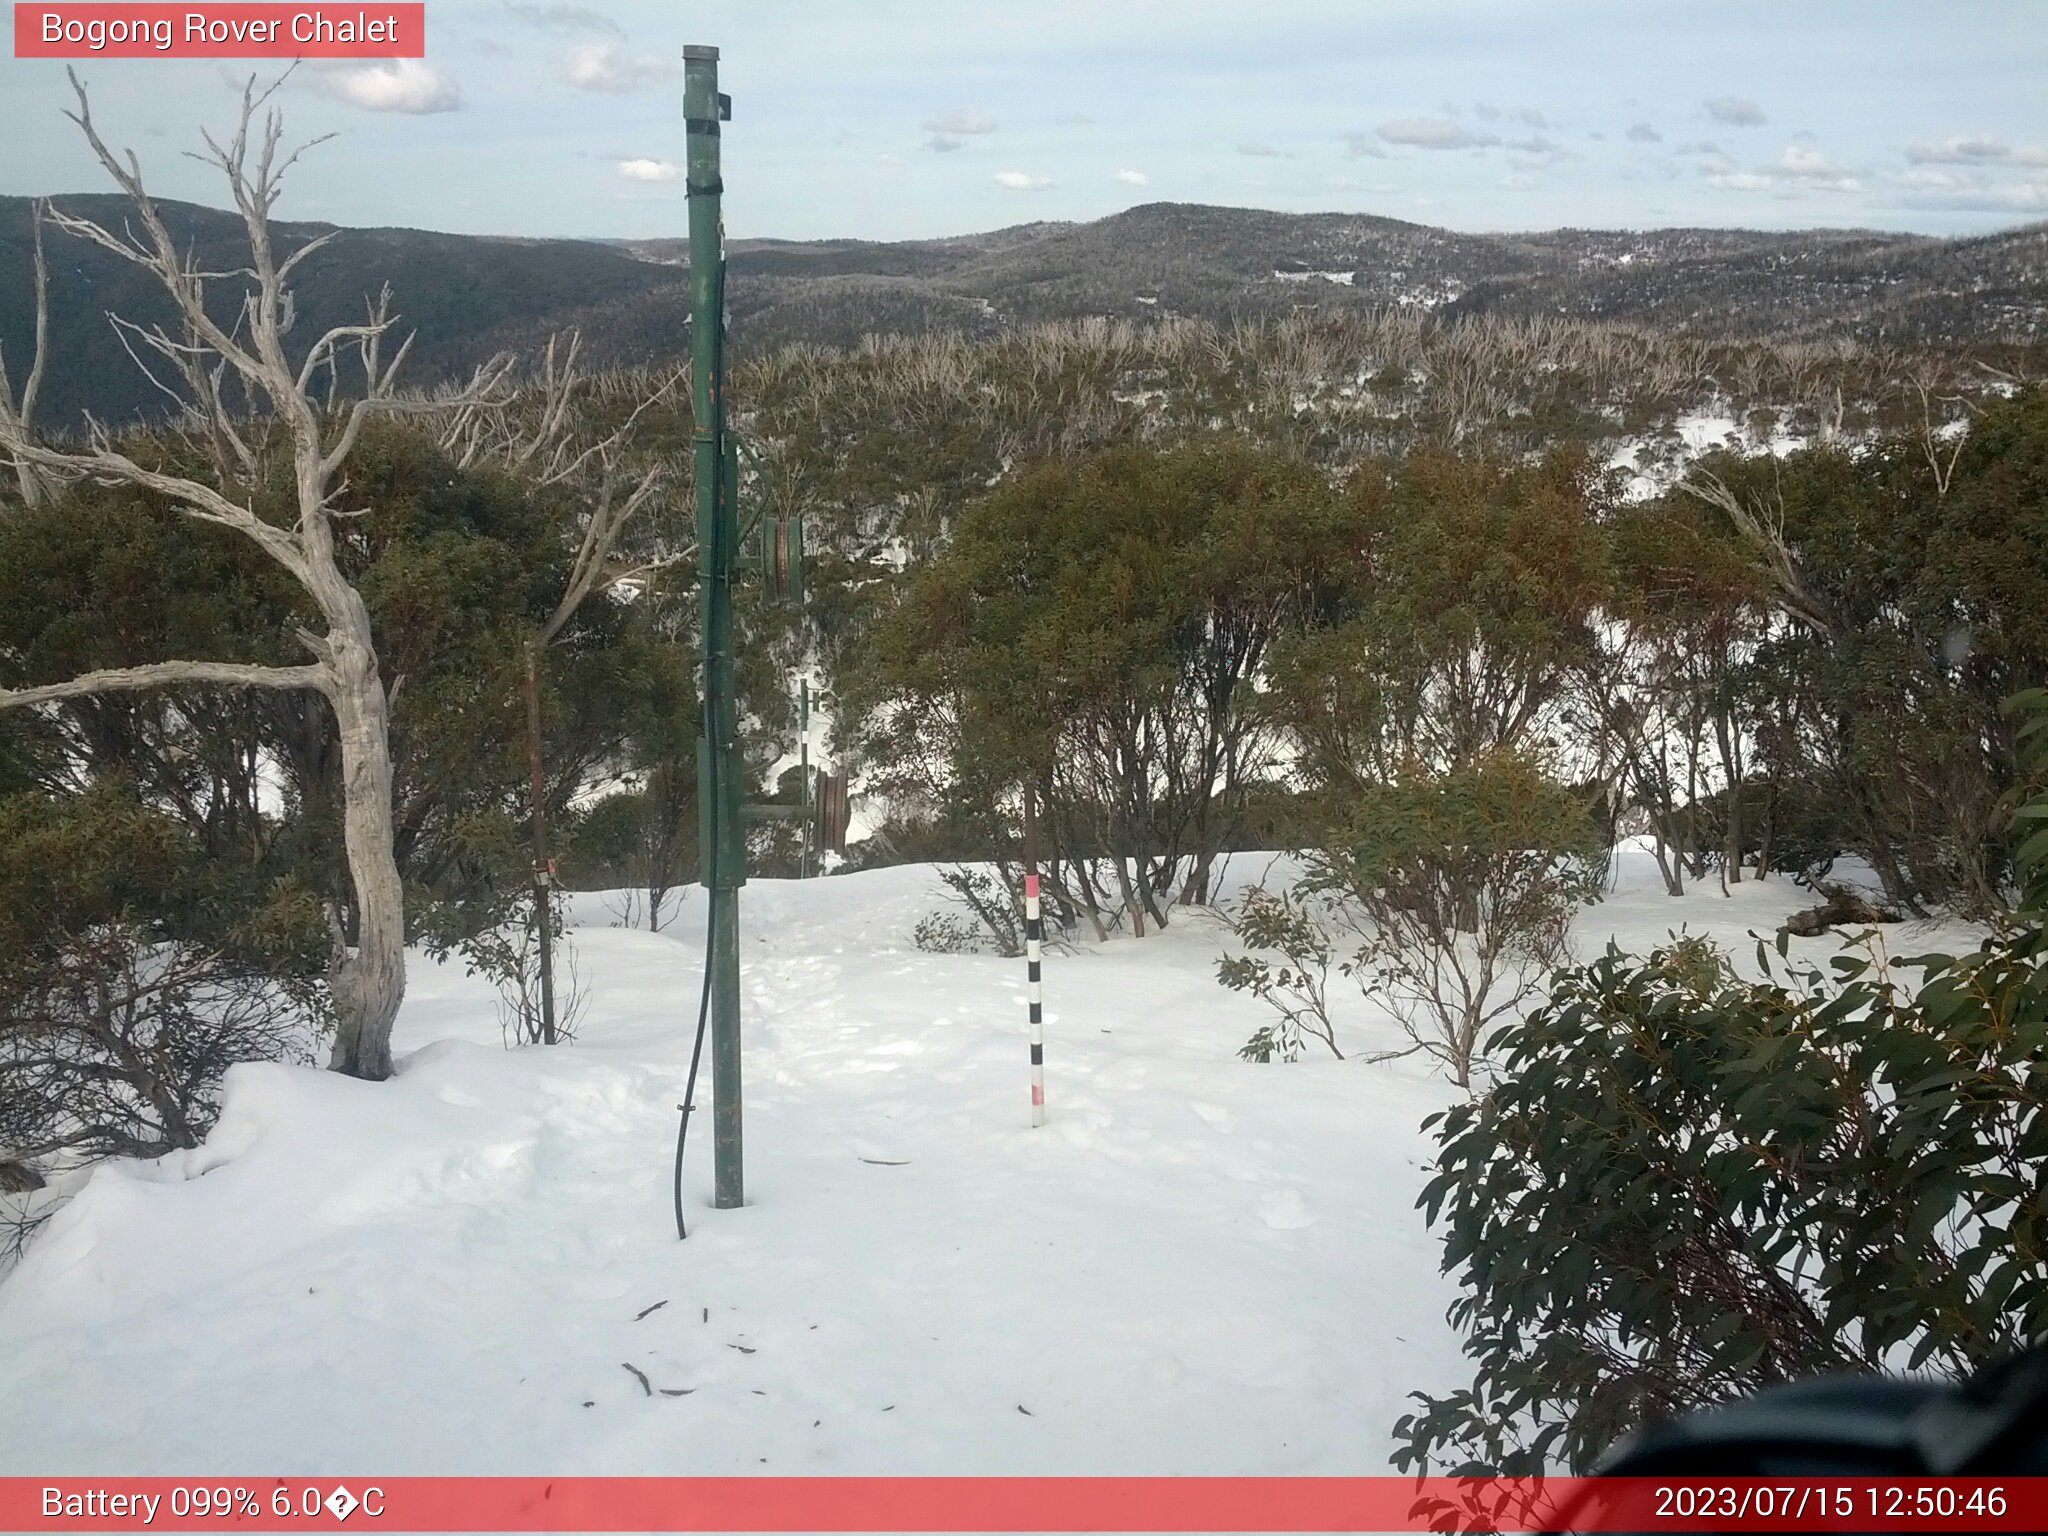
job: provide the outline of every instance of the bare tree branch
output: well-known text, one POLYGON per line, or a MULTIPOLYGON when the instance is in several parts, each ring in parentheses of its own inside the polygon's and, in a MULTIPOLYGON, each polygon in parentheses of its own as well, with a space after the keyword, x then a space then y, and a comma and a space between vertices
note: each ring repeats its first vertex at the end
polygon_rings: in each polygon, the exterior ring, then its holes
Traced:
MULTIPOLYGON (((28 435, 48 359, 48 268, 43 231, 50 214, 46 199, 37 203, 32 214, 35 306, 34 351, 18 403, 15 399, 5 364, 4 351, 0 351, 0 426, 24 437, 28 435)), ((54 490, 35 467, 18 459, 13 462, 24 506, 35 507, 54 490)))
POLYGON ((330 669, 318 663, 294 667, 178 660, 127 668, 106 669, 88 673, 62 682, 19 689, 0 689, 0 709, 28 706, 62 699, 116 691, 133 691, 184 684, 203 684, 287 689, 308 688, 327 693, 334 683, 330 669))
POLYGON ((627 574, 622 571, 604 574, 620 535, 633 518, 653 497, 665 477, 658 465, 646 471, 622 504, 612 507, 613 483, 608 479, 598 506, 588 519, 562 600, 541 631, 537 642, 544 646, 552 641, 591 593, 612 587, 627 574))
POLYGON ((1679 490, 1727 515, 1736 531, 1749 546, 1764 576, 1768 579, 1788 614, 1818 631, 1833 633, 1840 627, 1832 607, 1806 584, 1784 535, 1784 511, 1781 498, 1774 504, 1745 501, 1714 473, 1695 467, 1676 485, 1679 490))
POLYGON ((182 504, 192 517, 236 529, 257 543, 269 556, 310 588, 311 574, 304 550, 291 532, 272 525, 210 487, 191 479, 147 469, 125 454, 105 445, 104 429, 95 427, 96 447, 88 453, 55 451, 8 436, 6 422, 0 422, 0 446, 15 463, 24 462, 87 476, 108 483, 126 483, 153 490, 182 504))

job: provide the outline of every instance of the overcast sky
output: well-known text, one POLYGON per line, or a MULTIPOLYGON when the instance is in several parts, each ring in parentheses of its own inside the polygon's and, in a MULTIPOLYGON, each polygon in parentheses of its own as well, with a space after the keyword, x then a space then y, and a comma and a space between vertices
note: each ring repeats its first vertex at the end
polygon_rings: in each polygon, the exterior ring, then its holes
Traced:
MULTIPOLYGON (((428 0, 428 59, 396 65, 303 66, 283 92, 291 136, 338 135, 295 168, 282 213, 343 223, 541 236, 646 236, 683 233, 680 51, 685 42, 717 44, 736 113, 725 136, 728 229, 736 236, 904 238, 969 232, 1035 220, 1095 218, 1144 201, 1173 200, 1303 211, 1361 211, 1472 230, 1602 226, 1863 226, 1959 234, 2048 219, 2048 6, 2037 0, 1612 0, 530 0, 428 0)), ((232 115, 236 76, 227 62, 98 60, 79 65, 110 139, 136 147, 156 191, 219 203, 206 171, 178 154, 232 115)), ((0 59, 0 192, 38 195, 105 185, 60 111, 68 98, 60 61, 0 59)))

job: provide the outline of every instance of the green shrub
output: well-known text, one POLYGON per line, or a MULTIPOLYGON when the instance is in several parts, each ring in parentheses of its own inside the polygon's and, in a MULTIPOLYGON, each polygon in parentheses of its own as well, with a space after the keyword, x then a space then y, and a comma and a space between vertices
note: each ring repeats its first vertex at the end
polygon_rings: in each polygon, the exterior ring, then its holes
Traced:
POLYGON ((1307 1039, 1317 1040, 1338 1059, 1343 1059, 1329 1010, 1328 977, 1334 962, 1345 977, 1355 973, 1352 961, 1337 961, 1329 929, 1311 907, 1312 896, 1254 887, 1229 920, 1233 935, 1252 950, 1275 952, 1281 957, 1278 964, 1258 953, 1222 956, 1217 963, 1218 981, 1227 989, 1250 994, 1278 1014, 1277 1020, 1261 1026, 1238 1053, 1243 1059, 1260 1063, 1297 1060, 1307 1039))
POLYGON ((31 793, 0 800, 0 1164, 46 1172, 107 1155, 147 1157, 198 1144, 218 1113, 220 1078, 238 1060, 309 1060, 330 1022, 321 968, 328 932, 313 894, 288 878, 266 881, 261 868, 206 861, 197 840, 174 817, 139 803, 130 784, 107 779, 63 800, 31 793))
MULTIPOLYGON (((1397 1464, 1423 1470, 1584 1468, 1622 1432, 1822 1369, 1925 1370, 1957 1378, 1986 1358, 2048 1334, 2048 1113, 2048 948, 2040 937, 2048 895, 2048 794, 2019 808, 2020 915, 1970 956, 1917 956, 1918 986, 1877 957, 1841 953, 1827 976, 1758 947, 1763 980, 1740 980, 1698 939, 1680 939, 1640 961, 1617 951, 1554 976, 1549 1002, 1490 1042, 1503 1074, 1488 1096, 1431 1118, 1439 1143, 1435 1175, 1421 1200, 1463 1294, 1449 1313, 1478 1369, 1472 1387, 1433 1399, 1399 1423, 1397 1464)), ((2048 711, 2038 693, 2021 739, 2036 777, 2048 762, 2048 711)))

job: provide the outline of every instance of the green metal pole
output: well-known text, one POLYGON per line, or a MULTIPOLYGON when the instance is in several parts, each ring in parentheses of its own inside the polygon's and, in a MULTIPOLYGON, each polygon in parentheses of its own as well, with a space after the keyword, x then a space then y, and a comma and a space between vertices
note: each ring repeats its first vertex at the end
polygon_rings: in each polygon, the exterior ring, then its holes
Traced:
POLYGON ((738 949, 738 889, 744 880, 744 836, 740 821, 741 763, 738 751, 733 629, 733 567, 738 541, 736 497, 725 470, 723 264, 719 123, 730 111, 717 89, 717 48, 692 45, 684 49, 688 208, 692 297, 692 383, 703 674, 703 730, 698 744, 702 882, 709 892, 713 1093, 715 1205, 722 1209, 743 1205, 740 999, 738 949))

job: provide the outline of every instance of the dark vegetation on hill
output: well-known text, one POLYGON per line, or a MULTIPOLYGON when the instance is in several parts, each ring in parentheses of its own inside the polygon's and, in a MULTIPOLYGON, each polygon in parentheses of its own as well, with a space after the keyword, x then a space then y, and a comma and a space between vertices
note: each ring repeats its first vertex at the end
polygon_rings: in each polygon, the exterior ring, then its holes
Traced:
MULTIPOLYGON (((1279 213, 1160 202, 1085 224, 1037 224, 953 239, 896 242, 735 240, 728 297, 739 347, 758 351, 798 342, 852 347, 865 336, 953 332, 982 339, 1039 322, 1104 315, 1147 325, 1185 316, 1219 324, 1318 310, 1409 308, 1449 315, 1559 316, 1645 323, 1706 338, 1852 339, 1868 344, 2032 345, 2048 340, 2048 227, 1952 241, 1860 231, 1564 231, 1527 235, 1470 235, 1368 215, 1279 213)), ((352 321, 387 280, 418 337, 411 373, 422 384, 457 377, 502 347, 532 353, 550 331, 577 327, 594 366, 636 365, 681 357, 687 342, 687 283, 680 242, 492 239, 401 229, 350 229, 297 274, 302 328, 352 321)), ((53 363, 45 387, 46 421, 75 424, 88 409, 111 421, 144 417, 167 404, 107 336, 107 310, 145 321, 164 317, 141 275, 110 254, 52 238, 53 363)), ((0 348, 19 358, 29 351, 30 200, 0 197, 0 348)), ((214 209, 165 201, 166 219, 203 265, 236 266, 237 221, 214 209)), ((97 194, 59 198, 67 209, 120 223, 119 199, 97 194)), ((279 224, 288 245, 328 230, 327 224, 279 224)))

